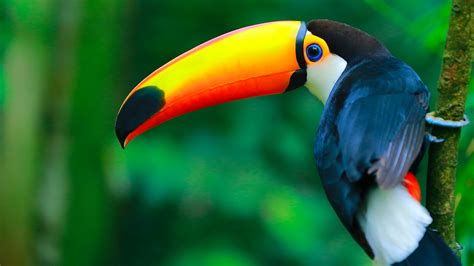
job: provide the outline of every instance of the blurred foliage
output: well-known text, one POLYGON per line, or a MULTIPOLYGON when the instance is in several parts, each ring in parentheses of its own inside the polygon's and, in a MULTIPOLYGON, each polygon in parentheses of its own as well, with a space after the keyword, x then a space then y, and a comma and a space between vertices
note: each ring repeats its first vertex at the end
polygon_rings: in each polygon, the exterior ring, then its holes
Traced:
MULTIPOLYGON (((166 123, 134 141, 123 152, 115 138, 113 126, 116 112, 127 93, 146 75, 179 54, 211 38, 240 27, 273 20, 328 18, 348 23, 375 35, 397 56, 413 67, 431 89, 434 99, 449 16, 450 1, 430 0, 411 2, 376 0, 354 1, 266 0, 262 1, 246 0, 227 2, 211 0, 152 1, 68 0, 29 1, 21 0, 0 0, 0 168, 0 264, 11 265, 230 265, 372 265, 341 225, 328 203, 320 184, 313 161, 312 142, 323 106, 302 89, 283 95, 239 101, 195 112, 166 123)), ((458 169, 458 191, 457 229, 458 239, 465 248, 464 259, 472 264, 474 257, 474 192, 474 125, 463 128, 458 169)), ((474 89, 471 85, 466 113, 474 118, 474 89)), ((423 181, 426 163, 418 175, 423 181)))

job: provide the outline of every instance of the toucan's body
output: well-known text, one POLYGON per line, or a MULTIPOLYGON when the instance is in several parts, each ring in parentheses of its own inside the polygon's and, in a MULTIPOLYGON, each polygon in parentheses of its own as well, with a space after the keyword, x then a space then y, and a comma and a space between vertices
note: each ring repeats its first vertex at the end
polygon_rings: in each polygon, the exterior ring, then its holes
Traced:
POLYGON ((432 218, 420 202, 420 189, 415 176, 410 171, 420 153, 425 133, 424 119, 429 103, 429 92, 415 72, 406 64, 392 56, 388 50, 374 38, 363 32, 344 24, 326 20, 316 20, 309 23, 290 21, 261 24, 238 30, 216 38, 182 55, 154 72, 137 86, 125 100, 117 117, 116 134, 124 147, 130 140, 152 127, 187 112, 228 101, 257 96, 280 93, 305 85, 325 106, 316 137, 314 151, 320 177, 329 200, 344 225, 369 256, 382 265, 394 264, 405 265, 459 265, 459 261, 439 236, 428 228, 432 218))
MULTIPOLYGON (((343 223, 363 247, 372 254, 356 218, 368 200, 367 196, 370 191, 383 187, 389 190, 403 185, 404 178, 419 152, 424 138, 424 118, 428 104, 429 94, 426 88, 410 68, 395 58, 366 59, 353 65, 349 64, 347 69, 336 84, 335 89, 329 98, 320 122, 314 148, 318 171, 329 200, 343 223), (395 80, 391 78, 398 73, 406 78, 395 80)), ((404 217, 407 221, 411 217, 404 217)))

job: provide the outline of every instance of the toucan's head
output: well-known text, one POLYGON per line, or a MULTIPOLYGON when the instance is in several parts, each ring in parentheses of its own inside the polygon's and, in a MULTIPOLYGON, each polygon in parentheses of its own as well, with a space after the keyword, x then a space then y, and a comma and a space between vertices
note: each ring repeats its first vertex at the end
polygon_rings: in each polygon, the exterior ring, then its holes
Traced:
MULTIPOLYGON (((236 30, 213 39, 183 54, 156 70, 136 86, 126 98, 121 107, 116 120, 116 134, 123 148, 135 137, 147 130, 170 119, 192 111, 226 102, 250 97, 282 93, 305 85, 308 89, 324 103, 331 89, 347 65, 347 59, 332 50, 331 43, 342 54, 351 49, 337 44, 340 38, 349 38, 351 34, 345 34, 336 25, 348 25, 324 20, 317 20, 309 23, 298 21, 283 21, 260 24, 236 30), (340 33, 331 36, 331 28, 340 33)), ((352 49, 359 46, 355 44, 352 49)))

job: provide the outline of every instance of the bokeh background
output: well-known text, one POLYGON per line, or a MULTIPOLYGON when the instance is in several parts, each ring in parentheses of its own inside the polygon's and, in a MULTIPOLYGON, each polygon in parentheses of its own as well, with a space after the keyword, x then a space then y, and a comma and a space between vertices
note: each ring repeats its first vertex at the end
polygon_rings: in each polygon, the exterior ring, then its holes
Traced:
MULTIPOLYGON (((396 55, 414 68, 433 92, 432 106, 434 106, 451 2, 444 0, 404 1, 372 0, 359 1, 325 0, 242 0, 236 1, 194 0, 0 0, 0 262, 1 266, 24 265, 151 265, 243 266, 258 265, 372 265, 363 252, 350 237, 336 217, 326 199, 313 163, 312 144, 323 106, 303 88, 283 95, 239 101, 195 112, 166 123, 133 141, 126 150, 122 150, 114 134, 115 115, 123 99, 138 82, 155 69, 181 53, 213 37, 247 25, 276 20, 310 20, 314 18, 328 18, 348 23, 375 35, 396 55)), ((457 188, 457 237, 464 247, 463 260, 471 266, 474 261, 474 139, 474 124, 463 129, 460 143, 457 188)), ((468 98, 467 113, 474 119, 474 90, 471 85, 468 98)), ((426 173, 425 164, 418 175, 424 185, 426 173)))

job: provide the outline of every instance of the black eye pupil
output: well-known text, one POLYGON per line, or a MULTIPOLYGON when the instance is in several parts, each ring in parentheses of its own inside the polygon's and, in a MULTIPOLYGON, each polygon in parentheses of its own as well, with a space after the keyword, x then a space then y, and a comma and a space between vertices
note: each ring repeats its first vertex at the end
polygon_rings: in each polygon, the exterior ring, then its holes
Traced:
POLYGON ((318 55, 320 51, 319 50, 318 48, 314 46, 310 46, 309 49, 309 55, 314 57, 318 55))
POLYGON ((322 49, 318 44, 314 43, 307 46, 306 52, 309 60, 315 62, 322 58, 322 49))

